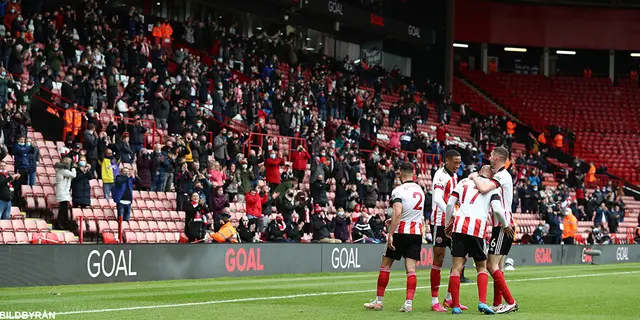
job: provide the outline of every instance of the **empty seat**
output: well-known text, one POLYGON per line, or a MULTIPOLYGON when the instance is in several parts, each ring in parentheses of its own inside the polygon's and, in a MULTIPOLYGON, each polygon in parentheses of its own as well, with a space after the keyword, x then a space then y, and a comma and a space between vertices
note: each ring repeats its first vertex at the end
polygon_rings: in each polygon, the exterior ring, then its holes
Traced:
POLYGON ((27 233, 23 231, 24 232, 15 232, 15 235, 16 243, 22 244, 26 244, 30 242, 29 241, 27 233))
POLYGON ((153 232, 157 232, 161 230, 160 229, 157 222, 155 221, 150 221, 148 222, 149 228, 149 230, 153 232))
POLYGON ((166 223, 167 225, 167 227, 170 232, 174 232, 180 230, 177 227, 176 222, 170 221, 166 223))
POLYGON ((100 220, 99 222, 98 220, 98 232, 112 232, 112 231, 110 227, 108 222, 104 220, 100 220))
POLYGON ((146 236, 144 232, 136 232, 135 235, 136 233, 137 242, 142 243, 147 243, 147 241, 146 236))
POLYGON ((24 220, 24 226, 27 232, 38 232, 38 229, 36 220, 32 219, 28 219, 24 220))
POLYGON ((9 231, 13 231, 13 226, 11 220, 0 220, 0 231, 4 231, 2 232, 9 231))
POLYGON ((16 238, 13 232, 2 232, 2 237, 5 244, 15 244, 16 242, 16 238))
POLYGON ((141 231, 140 226, 139 228, 139 223, 136 221, 129 221, 129 226, 130 230, 135 231, 141 231))
POLYGON ((141 231, 145 232, 150 231, 149 225, 147 221, 138 221, 138 224, 141 231))
POLYGON ((165 232, 164 234, 166 239, 168 243, 175 243, 177 242, 177 238, 176 240, 173 232, 165 232))
POLYGON ((159 231, 165 232, 169 231, 169 229, 167 223, 168 222, 162 221, 158 221, 157 223, 159 231))
POLYGON ((146 240, 149 243, 155 243, 157 242, 156 235, 154 232, 147 232, 146 234, 145 232, 146 240))
POLYGON ((64 243, 70 244, 74 244, 78 243, 78 240, 76 236, 72 233, 68 231, 65 231, 64 234, 64 243))
POLYGON ((137 243, 137 233, 135 232, 125 232, 124 237, 125 235, 125 241, 128 243, 137 243))
POLYGON ((24 220, 11 220, 14 232, 19 231, 25 232, 27 231, 25 226, 24 224, 24 220))
POLYGON ((39 219, 37 221, 36 219, 37 230, 40 232, 49 232, 50 230, 49 226, 48 225, 45 220, 39 219))
POLYGON ((155 232, 156 241, 159 243, 167 243, 168 241, 165 236, 165 234, 161 232, 157 232, 156 234, 155 232))

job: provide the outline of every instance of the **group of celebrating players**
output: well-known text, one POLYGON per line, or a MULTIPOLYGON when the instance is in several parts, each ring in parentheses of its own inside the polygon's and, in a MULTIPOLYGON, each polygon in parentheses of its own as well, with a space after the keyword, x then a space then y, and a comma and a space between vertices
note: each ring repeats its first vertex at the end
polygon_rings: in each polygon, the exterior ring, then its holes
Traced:
MULTIPOLYGON (((456 173, 461 163, 461 156, 456 150, 449 150, 445 155, 445 165, 436 172, 433 178, 433 195, 431 217, 431 227, 433 234, 433 263, 430 274, 432 302, 432 311, 447 312, 447 307, 451 309, 453 314, 459 314, 468 308, 460 303, 460 284, 464 266, 468 257, 475 261, 479 302, 478 311, 487 314, 499 314, 517 311, 518 306, 511 294, 503 275, 504 257, 509 253, 514 235, 514 224, 511 209, 513 193, 513 182, 511 176, 504 167, 508 157, 508 149, 498 146, 491 152, 489 165, 483 166, 478 172, 470 174, 468 178, 458 181, 456 173), (442 267, 447 247, 451 248, 452 262, 447 296, 443 305, 439 303, 438 297, 442 267), (494 300, 492 306, 486 304, 489 273, 494 281, 494 300), (485 251, 484 235, 488 224, 493 226, 488 255, 485 251)), ((402 184, 394 189, 391 196, 392 215, 389 232, 386 250, 383 256, 377 283, 377 297, 371 302, 364 305, 366 309, 382 310, 384 293, 389 281, 390 270, 394 262, 404 257, 407 276, 406 300, 400 311, 411 312, 417 284, 416 264, 420 259, 423 232, 425 196, 421 187, 413 181, 415 167, 410 163, 404 163, 400 169, 402 184)))

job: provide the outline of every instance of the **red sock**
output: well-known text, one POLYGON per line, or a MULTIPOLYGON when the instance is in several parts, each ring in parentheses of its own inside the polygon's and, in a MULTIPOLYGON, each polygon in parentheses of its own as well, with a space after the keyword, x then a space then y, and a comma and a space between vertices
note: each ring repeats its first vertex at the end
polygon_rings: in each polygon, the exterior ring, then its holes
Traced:
POLYGON ((378 279, 377 284, 377 296, 381 297, 384 296, 385 291, 389 281, 390 274, 390 270, 386 268, 381 268, 380 270, 378 279))
POLYGON ((495 306, 499 306, 502 302, 502 293, 498 284, 494 281, 493 287, 494 291, 494 300, 493 305, 495 306))
POLYGON ((441 279, 441 267, 439 266, 433 265, 431 269, 430 273, 431 291, 432 297, 438 297, 438 293, 441 279))
POLYGON ((406 300, 413 300, 414 298, 415 293, 417 285, 417 279, 416 274, 415 272, 411 272, 407 274, 406 295, 406 300))
POLYGON ((451 293, 453 305, 455 307, 460 307, 460 299, 459 295, 460 289, 460 277, 459 273, 455 272, 454 272, 450 274, 449 285, 449 292, 451 293))
MULTIPOLYGON (((505 301, 509 304, 513 304, 514 300, 506 283, 506 281, 503 274, 501 270, 496 270, 492 275, 492 276, 494 280, 494 288, 498 285, 501 295, 504 296, 505 301)), ((494 304, 496 299, 494 296, 494 304)), ((494 291, 495 293, 495 288, 494 291)))
POLYGON ((486 305, 486 299, 488 287, 488 273, 483 271, 483 272, 478 273, 477 280, 478 291, 479 301, 481 303, 485 303, 486 305))

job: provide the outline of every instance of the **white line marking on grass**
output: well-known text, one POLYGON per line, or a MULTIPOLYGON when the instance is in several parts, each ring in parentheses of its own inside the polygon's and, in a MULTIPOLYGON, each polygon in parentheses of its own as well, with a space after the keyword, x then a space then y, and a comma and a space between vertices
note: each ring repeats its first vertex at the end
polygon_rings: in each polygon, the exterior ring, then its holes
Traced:
MULTIPOLYGON (((113 312, 168 308, 173 308, 193 306, 221 304, 243 302, 247 302, 271 300, 277 300, 298 298, 354 294, 375 292, 371 289, 369 290, 361 290, 345 291, 327 292, 300 294, 279 296, 257 297, 197 302, 173 304, 128 307, 120 308, 113 308, 89 310, 82 310, 63 312, 56 312, 56 315, 69 315, 113 312)), ((573 275, 549 277, 529 278, 510 280, 506 282, 521 282, 540 281, 560 279, 582 278, 603 276, 635 274, 640 273, 640 271, 629 271, 627 272, 597 273, 593 274, 573 275)), ((385 291, 400 291, 405 290, 405 288, 390 288, 385 291)), ((474 283, 462 283, 461 286, 470 285, 477 285, 474 283)), ((424 286, 420 286, 416 289, 425 289, 430 287, 424 286)))

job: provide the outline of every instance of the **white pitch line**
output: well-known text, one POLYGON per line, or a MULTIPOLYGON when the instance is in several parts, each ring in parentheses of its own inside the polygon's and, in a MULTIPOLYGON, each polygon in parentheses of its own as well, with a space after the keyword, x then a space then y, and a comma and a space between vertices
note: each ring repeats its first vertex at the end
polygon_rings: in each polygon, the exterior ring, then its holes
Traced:
MULTIPOLYGON (((230 303, 259 301, 289 299, 298 298, 353 294, 368 293, 375 291, 371 290, 359 290, 347 291, 325 292, 278 296, 258 297, 209 301, 173 304, 156 305, 148 306, 140 306, 120 308, 115 308, 88 310, 82 310, 63 312, 56 312, 56 316, 63 315, 73 315, 78 314, 101 313, 151 309, 172 308, 205 305, 209 305, 230 303)), ((506 282, 520 282, 539 281, 561 279, 582 278, 604 276, 633 274, 640 273, 640 271, 630 271, 626 272, 621 272, 603 273, 549 277, 529 278, 522 279, 508 280, 506 282)), ((390 288, 385 291, 398 291, 405 290, 405 288, 390 288)), ((415 289, 426 289, 431 287, 424 286, 420 286, 415 289)), ((475 283, 463 283, 460 285, 475 285, 475 283)))

